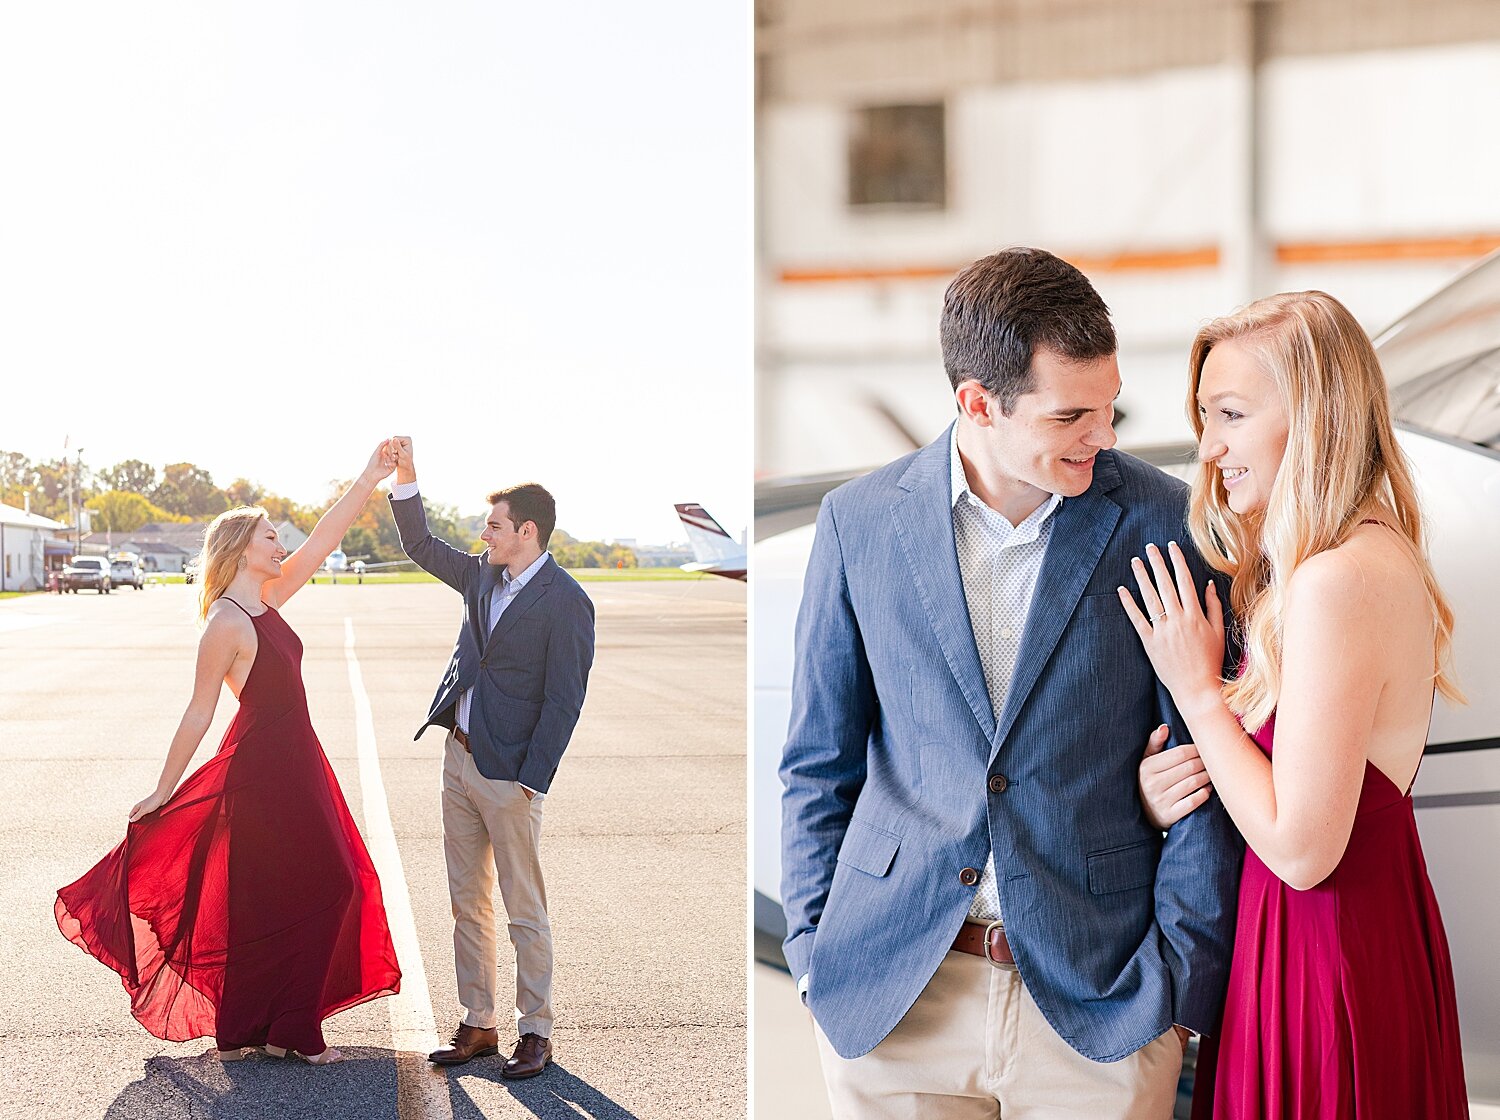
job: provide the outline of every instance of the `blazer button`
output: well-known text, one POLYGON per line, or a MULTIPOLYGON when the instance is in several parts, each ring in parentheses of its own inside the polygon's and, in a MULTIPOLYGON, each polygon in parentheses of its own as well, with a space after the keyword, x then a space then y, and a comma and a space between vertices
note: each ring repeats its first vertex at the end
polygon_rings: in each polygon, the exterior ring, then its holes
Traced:
POLYGON ((1007 789, 1008 781, 1004 775, 1000 774, 996 774, 989 778, 988 785, 990 792, 998 794, 1003 792, 1007 789))
POLYGON ((975 868, 966 867, 961 870, 959 876, 960 882, 966 886, 974 886, 979 880, 980 874, 975 868))

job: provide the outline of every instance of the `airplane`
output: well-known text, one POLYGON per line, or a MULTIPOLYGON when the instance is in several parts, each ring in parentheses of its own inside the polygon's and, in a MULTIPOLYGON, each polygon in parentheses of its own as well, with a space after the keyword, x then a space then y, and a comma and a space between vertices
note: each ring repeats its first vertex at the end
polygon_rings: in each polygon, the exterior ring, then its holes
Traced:
POLYGON ((391 561, 369 563, 361 557, 351 561, 343 550, 337 549, 328 555, 319 570, 333 576, 332 582, 336 584, 339 574, 350 574, 361 578, 365 574, 386 568, 406 566, 413 566, 413 562, 407 559, 391 561))
POLYGON ((747 549, 732 538, 707 512, 702 506, 695 503, 678 503, 674 507, 687 532, 697 562, 681 565, 683 570, 691 572, 704 572, 742 581, 747 580, 747 549))
MULTIPOLYGON (((1500 855, 1500 687, 1500 655, 1492 639, 1500 630, 1500 599, 1494 574, 1500 554, 1500 258, 1500 251, 1480 261, 1374 338, 1390 389, 1398 440, 1413 466, 1428 531, 1428 552, 1455 614, 1454 668, 1469 702, 1460 708, 1439 699, 1434 709, 1426 750, 1412 793, 1428 871, 1443 914, 1459 997, 1460 1035, 1472 1117, 1500 1120, 1500 960, 1490 940, 1500 925, 1500 892, 1494 889, 1494 862, 1500 855)), ((822 495, 856 474, 763 481, 757 485, 753 776, 755 956, 759 967, 786 968, 779 949, 785 930, 779 899, 780 784, 776 772, 790 712, 794 622, 822 495)), ((1124 449, 1186 479, 1194 469, 1195 444, 1186 442, 1124 449)))

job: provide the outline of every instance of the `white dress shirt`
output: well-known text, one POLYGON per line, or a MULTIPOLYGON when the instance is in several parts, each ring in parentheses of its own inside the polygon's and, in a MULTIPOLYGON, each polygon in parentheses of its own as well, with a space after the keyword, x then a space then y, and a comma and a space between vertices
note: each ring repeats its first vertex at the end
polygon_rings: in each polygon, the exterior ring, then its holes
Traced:
MULTIPOLYGON (((1023 633, 1057 511, 1063 499, 1055 493, 1019 524, 1014 526, 1002 515, 984 503, 971 489, 958 450, 956 424, 950 442, 953 523, 959 568, 973 633, 995 719, 999 720, 1015 669, 1023 633)), ((969 914, 970 918, 986 922, 1001 918, 993 851, 983 870, 969 914)))
MULTIPOLYGON (((502 568, 500 579, 490 592, 484 619, 486 635, 491 633, 506 609, 544 564, 551 553, 544 551, 541 555, 519 575, 512 576, 507 568, 502 568)), ((462 691, 457 701, 454 725, 468 734, 473 688, 462 691)), ((394 500, 402 500, 417 496, 419 492, 417 482, 394 483, 390 494, 394 500)), ((523 784, 523 788, 533 793, 533 800, 540 800, 547 796, 523 784)))

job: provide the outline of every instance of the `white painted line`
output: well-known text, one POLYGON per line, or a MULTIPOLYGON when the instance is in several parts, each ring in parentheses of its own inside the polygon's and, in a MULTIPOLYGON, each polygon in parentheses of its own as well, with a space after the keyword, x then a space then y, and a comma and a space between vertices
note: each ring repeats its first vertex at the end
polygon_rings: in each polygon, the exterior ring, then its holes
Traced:
POLYGON ((355 729, 367 843, 380 880, 392 940, 402 972, 401 991, 387 1001, 397 1065, 398 1116, 403 1120, 452 1120, 452 1109, 446 1073, 426 1063, 425 1056, 439 1046, 429 992, 406 879, 395 836, 377 753, 372 711, 355 651, 353 618, 345 617, 345 651, 355 711, 355 729))

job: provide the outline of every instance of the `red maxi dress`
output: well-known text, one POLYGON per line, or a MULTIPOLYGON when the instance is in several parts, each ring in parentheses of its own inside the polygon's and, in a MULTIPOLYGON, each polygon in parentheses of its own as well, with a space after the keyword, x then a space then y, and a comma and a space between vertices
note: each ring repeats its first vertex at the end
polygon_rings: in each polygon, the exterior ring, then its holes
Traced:
POLYGON ((276 610, 251 616, 259 646, 234 717, 214 758, 188 777, 159 810, 128 826, 125 840, 79 880, 59 891, 54 914, 62 934, 118 973, 130 997, 132 1014, 152 1035, 174 1042, 212 1035, 223 1051, 268 1043, 313 1056, 326 1048, 321 1021, 343 1009, 399 990, 400 975, 389 933, 377 875, 310 721, 301 674, 302 643, 276 610))
MULTIPOLYGON (((1410 797, 1367 760, 1351 836, 1342 859, 1329 877, 1308 891, 1287 886, 1247 847, 1222 1031, 1205 1041, 1199 1058, 1194 1120, 1401 1120, 1448 1120, 1468 1116, 1454 981, 1447 941, 1423 856, 1410 797)), ((1274 715, 1252 738, 1270 756, 1274 733, 1274 715)))

